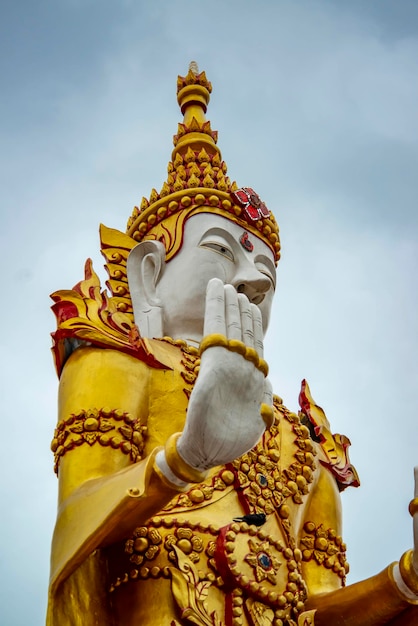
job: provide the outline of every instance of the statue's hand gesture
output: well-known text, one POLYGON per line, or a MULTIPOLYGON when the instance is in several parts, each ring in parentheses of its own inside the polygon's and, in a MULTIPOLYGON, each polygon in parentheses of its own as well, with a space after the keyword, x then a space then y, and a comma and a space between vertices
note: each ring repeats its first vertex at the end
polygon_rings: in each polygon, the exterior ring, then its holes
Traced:
POLYGON ((271 384, 266 380, 267 366, 263 360, 263 333, 261 313, 257 306, 251 304, 246 296, 238 293, 232 285, 224 285, 220 279, 211 279, 208 284, 200 370, 190 399, 184 431, 177 441, 177 452, 188 465, 201 472, 214 466, 230 462, 252 448, 259 440, 265 429, 273 420, 271 384))

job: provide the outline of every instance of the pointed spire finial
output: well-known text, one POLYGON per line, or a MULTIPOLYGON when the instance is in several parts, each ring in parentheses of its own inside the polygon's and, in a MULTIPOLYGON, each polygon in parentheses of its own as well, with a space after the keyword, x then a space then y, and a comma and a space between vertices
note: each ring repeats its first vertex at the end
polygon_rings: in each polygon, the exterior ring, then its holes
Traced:
POLYGON ((200 72, 196 62, 192 61, 189 66, 187 75, 183 77, 179 76, 177 82, 177 99, 181 110, 184 116, 183 123, 179 125, 178 133, 174 138, 174 148, 172 156, 174 162, 177 152, 184 156, 189 148, 198 152, 203 148, 210 154, 218 154, 221 160, 220 149, 216 146, 217 134, 211 130, 210 125, 205 116, 212 89, 211 83, 207 79, 205 72, 200 72))
POLYGON ((189 65, 189 71, 190 71, 197 76, 199 74, 199 70, 198 65, 196 61, 191 61, 189 65))

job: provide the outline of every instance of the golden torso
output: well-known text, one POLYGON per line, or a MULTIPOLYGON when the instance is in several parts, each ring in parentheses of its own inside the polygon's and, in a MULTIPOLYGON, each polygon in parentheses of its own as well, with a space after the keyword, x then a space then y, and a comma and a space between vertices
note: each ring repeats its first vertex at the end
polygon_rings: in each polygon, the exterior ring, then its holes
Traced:
MULTIPOLYGON (((339 535, 339 507, 335 480, 321 465, 321 448, 311 439, 308 428, 277 400, 275 423, 255 448, 232 464, 214 469, 206 481, 176 495, 149 518, 138 517, 131 529, 109 545, 99 543, 108 565, 108 590, 115 624, 127 626, 154 626, 162 624, 181 624, 187 615, 198 624, 289 624, 302 611, 307 589, 311 593, 339 587, 345 578, 346 568, 344 546, 339 535), (266 521, 259 526, 233 518, 264 513, 266 521), (319 488, 323 496, 320 506, 314 494, 319 488)), ((189 397, 198 371, 199 362, 195 351, 166 342, 153 342, 153 348, 168 366, 163 369, 151 368, 141 361, 115 351, 86 348, 77 350, 66 365, 61 381, 60 402, 60 420, 53 443, 59 471, 61 502, 88 479, 103 478, 147 457, 173 433, 183 430, 189 397)))

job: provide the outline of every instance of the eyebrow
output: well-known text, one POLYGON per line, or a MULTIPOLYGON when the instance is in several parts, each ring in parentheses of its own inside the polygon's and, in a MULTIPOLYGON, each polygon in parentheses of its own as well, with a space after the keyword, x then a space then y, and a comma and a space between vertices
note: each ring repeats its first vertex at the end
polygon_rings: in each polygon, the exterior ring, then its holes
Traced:
POLYGON ((202 236, 199 241, 199 243, 205 238, 211 235, 213 235, 221 237, 232 244, 236 242, 235 238, 226 230, 218 227, 213 227, 206 231, 202 236))

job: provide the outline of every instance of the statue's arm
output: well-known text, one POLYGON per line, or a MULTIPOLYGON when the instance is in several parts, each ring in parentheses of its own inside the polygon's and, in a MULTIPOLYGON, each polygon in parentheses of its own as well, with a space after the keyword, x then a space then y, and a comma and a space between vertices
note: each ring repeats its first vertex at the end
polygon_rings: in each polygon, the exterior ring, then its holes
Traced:
POLYGON ((147 426, 149 366, 126 355, 110 350, 84 348, 76 351, 66 364, 60 382, 58 427, 55 433, 59 483, 59 506, 51 553, 51 591, 65 579, 97 548, 108 544, 122 537, 140 520, 144 521, 164 507, 177 491, 162 477, 154 463, 156 449, 147 455, 142 451, 141 438, 142 428, 147 426))
MULTIPOLYGON (((414 619, 418 621, 418 606, 414 606, 414 597, 401 592, 395 579, 396 575, 395 564, 390 565, 380 573, 363 581, 344 587, 338 575, 338 567, 325 568, 324 561, 319 563, 313 558, 303 562, 304 574, 308 587, 308 598, 305 610, 315 610, 315 626, 379 626, 385 624, 400 626, 415 623, 414 619)), ((340 498, 334 477, 326 468, 321 467, 319 479, 315 485, 306 510, 303 528, 311 528, 307 524, 317 527, 322 524, 324 530, 332 529, 338 538, 341 534, 341 511, 340 498)), ((308 534, 302 530, 301 537, 308 534)), ((302 551, 305 546, 301 545, 302 551)))

